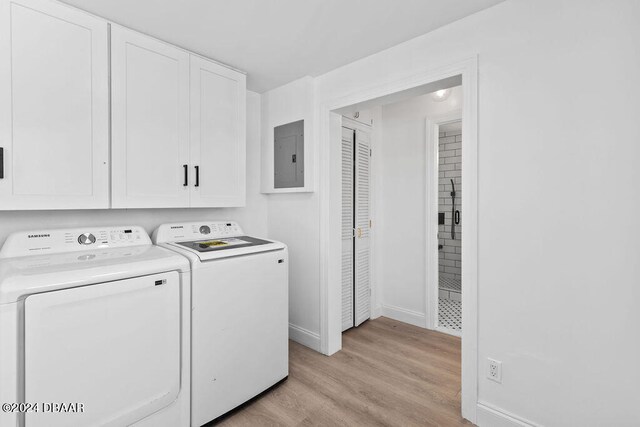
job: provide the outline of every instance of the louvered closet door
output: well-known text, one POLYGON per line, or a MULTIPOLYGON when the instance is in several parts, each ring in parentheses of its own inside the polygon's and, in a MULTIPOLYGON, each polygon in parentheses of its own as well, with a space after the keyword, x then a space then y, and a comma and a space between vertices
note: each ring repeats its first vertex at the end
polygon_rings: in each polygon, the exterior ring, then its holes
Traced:
POLYGON ((354 140, 354 130, 342 127, 342 132, 342 329, 343 331, 354 326, 354 277, 353 273, 354 267, 353 259, 354 251, 354 179, 354 140))
POLYGON ((356 130, 355 153, 355 224, 356 228, 354 268, 355 280, 354 302, 355 312, 355 327, 370 318, 370 216, 370 134, 356 130))

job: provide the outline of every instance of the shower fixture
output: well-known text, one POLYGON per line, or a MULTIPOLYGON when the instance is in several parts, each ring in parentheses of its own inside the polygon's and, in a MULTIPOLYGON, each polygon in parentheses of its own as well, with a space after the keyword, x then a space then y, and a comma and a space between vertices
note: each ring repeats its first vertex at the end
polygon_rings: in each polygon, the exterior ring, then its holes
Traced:
POLYGON ((452 199, 452 207, 451 230, 451 237, 454 241, 456 237, 455 226, 459 221, 459 212, 456 211, 455 199, 456 193, 455 187, 453 179, 450 179, 452 188, 452 190, 450 194, 452 199))

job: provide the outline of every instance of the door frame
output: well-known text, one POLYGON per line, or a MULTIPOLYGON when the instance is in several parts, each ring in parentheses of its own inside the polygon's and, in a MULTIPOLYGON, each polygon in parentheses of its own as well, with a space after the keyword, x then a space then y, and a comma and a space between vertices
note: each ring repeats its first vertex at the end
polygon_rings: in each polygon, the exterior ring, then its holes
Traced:
MULTIPOLYGON (((426 148, 425 153, 426 172, 425 177, 426 196, 425 211, 426 215, 425 234, 425 328, 435 330, 458 336, 462 336, 438 326, 439 254, 436 244, 432 242, 438 242, 439 182, 439 126, 462 120, 462 110, 456 110, 449 113, 427 117, 425 123, 426 148)), ((464 225, 464 215, 460 221, 464 225)), ((464 148, 462 156, 464 160, 464 148)))
POLYGON ((319 99, 315 113, 318 125, 316 132, 319 161, 320 255, 320 348, 322 353, 330 355, 340 350, 342 346, 341 315, 341 148, 341 116, 336 110, 452 77, 461 76, 463 89, 462 131, 463 137, 462 146, 464 151, 462 185, 465 189, 462 200, 465 210, 465 238, 462 245, 462 302, 463 306, 462 361, 462 416, 472 422, 476 420, 478 389, 477 275, 478 271, 478 124, 478 56, 474 56, 439 67, 430 68, 404 78, 390 79, 376 86, 352 92, 346 95, 319 99))

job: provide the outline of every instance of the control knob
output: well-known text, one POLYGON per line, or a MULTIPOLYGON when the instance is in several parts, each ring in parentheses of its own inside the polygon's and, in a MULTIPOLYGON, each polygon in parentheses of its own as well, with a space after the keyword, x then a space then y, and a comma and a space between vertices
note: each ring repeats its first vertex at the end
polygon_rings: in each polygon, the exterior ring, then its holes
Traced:
POLYGON ((90 245, 94 243, 95 243, 96 239, 94 235, 90 233, 83 233, 85 234, 81 234, 78 238, 78 243, 82 245, 90 245))
POLYGON ((205 225, 204 225, 200 227, 199 230, 201 234, 209 234, 211 231, 209 226, 205 225))

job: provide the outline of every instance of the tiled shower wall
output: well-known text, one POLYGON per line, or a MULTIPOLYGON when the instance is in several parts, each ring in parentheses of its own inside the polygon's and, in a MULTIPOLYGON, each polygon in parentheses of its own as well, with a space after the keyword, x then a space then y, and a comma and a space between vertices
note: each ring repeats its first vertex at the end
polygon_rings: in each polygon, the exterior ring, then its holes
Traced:
POLYGON ((446 278, 461 280, 461 254, 462 220, 463 211, 461 204, 462 197, 461 174, 462 160, 461 137, 461 130, 453 130, 455 131, 440 132, 439 139, 439 212, 445 212, 445 225, 439 225, 439 244, 444 246, 439 251, 439 273, 441 277, 446 278), (460 211, 461 224, 455 226, 456 236, 455 240, 451 239, 452 208, 452 200, 450 194, 452 190, 450 179, 454 180, 456 191, 456 209, 460 211))

